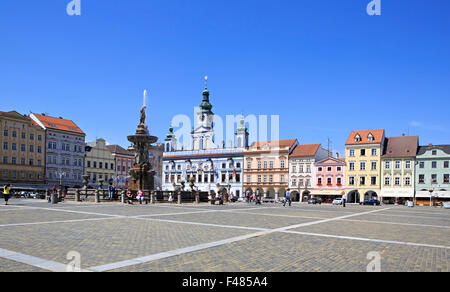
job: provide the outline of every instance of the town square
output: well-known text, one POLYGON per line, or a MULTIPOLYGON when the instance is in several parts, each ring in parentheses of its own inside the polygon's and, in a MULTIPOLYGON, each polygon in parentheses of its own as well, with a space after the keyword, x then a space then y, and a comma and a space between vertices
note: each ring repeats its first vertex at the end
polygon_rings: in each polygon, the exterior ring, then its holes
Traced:
POLYGON ((197 278, 190 273, 354 272, 450 272, 450 98, 449 19, 443 13, 449 2, 424 3, 418 0, 407 4, 382 0, 361 0, 359 4, 335 1, 232 1, 228 3, 176 0, 169 3, 139 0, 135 3, 80 0, 25 5, 7 0, 0 25, 13 28, 5 36, 8 46, 3 47, 0 92, 0 272, 172 272, 187 273, 180 287, 269 286, 267 278, 197 278))

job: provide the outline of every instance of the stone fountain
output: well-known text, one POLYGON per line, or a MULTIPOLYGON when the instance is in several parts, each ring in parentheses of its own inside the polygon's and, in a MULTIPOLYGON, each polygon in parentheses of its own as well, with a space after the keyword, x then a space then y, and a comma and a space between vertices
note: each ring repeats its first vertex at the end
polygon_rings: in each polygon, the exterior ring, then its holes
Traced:
POLYGON ((138 190, 145 190, 150 191, 154 190, 154 178, 155 172, 151 163, 149 154, 150 146, 153 143, 157 142, 158 138, 150 135, 146 122, 146 98, 147 94, 144 90, 144 103, 140 111, 140 122, 135 134, 127 137, 128 140, 132 143, 135 150, 135 159, 134 164, 129 173, 131 177, 130 186, 131 190, 137 191, 138 190))

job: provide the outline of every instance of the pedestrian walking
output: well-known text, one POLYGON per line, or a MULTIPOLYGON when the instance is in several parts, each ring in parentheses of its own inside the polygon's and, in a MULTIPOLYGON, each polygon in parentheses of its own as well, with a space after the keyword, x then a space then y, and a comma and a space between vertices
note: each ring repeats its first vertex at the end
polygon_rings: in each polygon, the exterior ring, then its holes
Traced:
POLYGON ((289 202, 289 206, 291 206, 292 201, 290 197, 290 191, 291 190, 287 189, 285 195, 285 200, 283 206, 285 207, 287 203, 288 202, 289 202))
POLYGON ((348 194, 344 194, 342 198, 342 204, 344 208, 346 207, 347 195, 348 194))
POLYGON ((260 194, 259 189, 256 191, 255 200, 255 205, 261 205, 261 198, 260 194))
POLYGON ((3 191, 5 203, 5 205, 8 205, 8 203, 11 193, 11 186, 10 184, 6 184, 8 185, 4 186, 3 191))

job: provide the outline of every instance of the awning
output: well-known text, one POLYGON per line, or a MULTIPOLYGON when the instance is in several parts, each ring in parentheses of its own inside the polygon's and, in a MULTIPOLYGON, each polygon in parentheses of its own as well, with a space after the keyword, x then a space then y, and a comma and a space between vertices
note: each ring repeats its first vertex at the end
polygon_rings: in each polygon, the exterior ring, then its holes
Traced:
POLYGON ((341 196, 345 194, 345 192, 344 190, 338 191, 340 190, 312 190, 310 194, 314 196, 341 196))

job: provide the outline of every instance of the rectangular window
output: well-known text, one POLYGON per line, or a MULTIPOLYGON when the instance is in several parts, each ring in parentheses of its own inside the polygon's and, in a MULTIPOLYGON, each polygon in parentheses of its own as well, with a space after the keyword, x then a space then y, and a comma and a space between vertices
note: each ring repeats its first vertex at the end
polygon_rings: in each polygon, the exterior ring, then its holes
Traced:
POLYGON ((366 170, 366 163, 363 161, 361 161, 360 164, 360 170, 366 170))
POLYGON ((421 174, 420 176, 419 174, 419 184, 424 184, 425 182, 425 175, 421 174))
POLYGON ((349 185, 354 186, 355 184, 355 178, 353 177, 349 177, 349 185))
POLYGON ((285 181, 284 175, 280 175, 280 182, 284 183, 285 181))
POLYGON ((251 162, 249 162, 251 161, 247 162, 247 168, 250 169, 251 169, 251 162))
POLYGON ((365 177, 363 176, 361 177, 360 178, 360 185, 363 186, 366 184, 365 179, 365 177))
POLYGON ((376 170, 377 168, 377 162, 371 162, 371 170, 376 170))
POLYGON ((281 162, 281 168, 285 168, 285 162, 283 159, 281 162))
POLYGON ((395 169, 400 169, 401 167, 401 162, 397 160, 396 162, 395 160, 395 169))
POLYGON ((261 175, 258 175, 258 183, 261 183, 261 175))
POLYGON ((355 150, 354 149, 350 149, 349 154, 350 157, 354 157, 355 155, 355 150))
POLYGON ((400 186, 400 178, 399 177, 395 177, 395 186, 400 186))
POLYGON ((444 174, 444 177, 443 181, 446 185, 447 184, 449 183, 449 174, 444 174))
POLYGON ((3 144, 3 148, 4 150, 8 150, 8 142, 4 142, 3 144))
POLYGON ((274 163, 273 165, 273 161, 270 161, 269 164, 269 168, 272 169, 273 169, 274 163))
POLYGON ((449 168, 449 161, 444 161, 444 168, 449 168))
POLYGON ((26 145, 25 144, 21 144, 21 151, 24 152, 26 151, 26 145))
POLYGON ((267 169, 267 161, 264 161, 264 169, 267 169))
POLYGON ((267 181, 267 175, 264 175, 263 178, 263 182, 266 183, 267 181))
POLYGON ((16 158, 14 157, 12 157, 12 164, 15 165, 16 163, 16 158))
POLYGON ((431 176, 431 180, 432 184, 437 184, 437 175, 436 174, 432 174, 431 176))
POLYGON ((16 138, 17 136, 17 132, 15 131, 12 132, 12 137, 16 138))
POLYGON ((411 185, 411 181, 410 177, 406 177, 405 180, 405 184, 406 186, 410 186, 411 185))
POLYGON ((17 150, 17 144, 16 143, 12 143, 12 150, 17 150))
POLYGON ((34 146, 32 145, 31 144, 29 149, 31 149, 28 151, 33 152, 34 152, 34 146))
POLYGON ((385 161, 385 169, 390 169, 390 161, 385 161))
POLYGON ((7 137, 8 135, 8 130, 4 130, 4 136, 7 137))
POLYGON ((372 149, 372 156, 377 156, 377 149, 372 149))
POLYGON ((385 185, 388 186, 390 185, 390 177, 385 177, 385 185))
POLYGON ((349 165, 349 169, 352 171, 356 170, 355 169, 355 163, 354 162, 350 162, 349 165))
POLYGON ((372 186, 377 184, 377 178, 375 177, 371 177, 371 184, 372 186))
POLYGON ((258 161, 258 169, 261 169, 262 168, 262 164, 261 161, 258 161))
POLYGON ((269 182, 272 183, 273 181, 273 175, 269 175, 269 182))
POLYGON ((365 149, 361 149, 360 152, 360 156, 365 156, 366 154, 366 150, 365 149))
POLYGON ((405 167, 406 169, 410 169, 411 167, 411 161, 406 161, 405 163, 405 167))
POLYGON ((247 183, 250 183, 251 181, 251 177, 249 174, 247 177, 247 183))
POLYGON ((425 163, 424 162, 420 162, 419 164, 419 168, 423 169, 425 167, 425 163))
POLYGON ((21 138, 24 139, 26 138, 26 135, 23 131, 21 134, 21 138))
POLYGON ((432 168, 437 168, 437 162, 433 161, 432 164, 432 168))
POLYGON ((30 134, 30 140, 34 140, 34 134, 30 134))
POLYGON ((340 186, 342 185, 342 178, 337 178, 337 185, 340 186))

